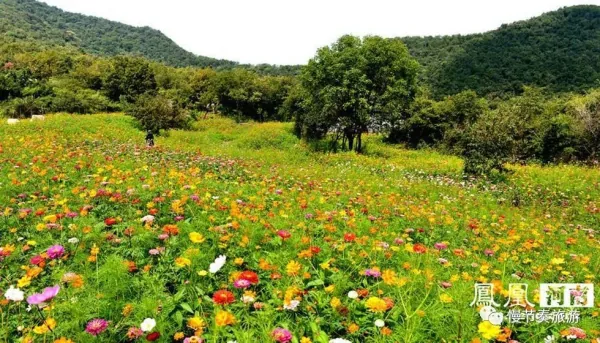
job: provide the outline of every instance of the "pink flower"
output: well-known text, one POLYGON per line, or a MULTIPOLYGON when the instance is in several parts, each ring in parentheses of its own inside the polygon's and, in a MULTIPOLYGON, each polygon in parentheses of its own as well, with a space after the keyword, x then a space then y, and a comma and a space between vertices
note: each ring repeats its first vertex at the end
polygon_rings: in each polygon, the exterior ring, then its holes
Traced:
POLYGON ((63 255, 65 251, 63 246, 59 245, 55 245, 50 247, 47 249, 47 254, 49 258, 53 259, 57 259, 63 256, 63 255))
POLYGON ((279 230, 277 233, 279 237, 280 237, 284 240, 289 238, 291 237, 291 233, 289 231, 283 230, 279 230))
POLYGON ((247 288, 251 286, 251 282, 245 279, 239 279, 234 281, 234 287, 239 288, 247 288))
POLYGON ((448 245, 447 244, 442 242, 439 242, 434 244, 434 248, 438 250, 444 250, 448 248, 448 245))
POLYGON ((53 298, 57 295, 60 289, 60 285, 56 285, 56 286, 45 288, 42 293, 36 293, 32 295, 27 298, 27 302, 31 305, 38 305, 44 303, 53 298))
POLYGON ((443 283, 442 281, 440 285, 444 288, 446 289, 452 287, 452 284, 450 282, 444 281, 443 283))
POLYGON ((366 269, 364 273, 365 276, 370 276, 375 278, 379 278, 381 275, 381 274, 378 270, 370 269, 366 269))
POLYGON ((486 249, 484 252, 485 255, 488 256, 492 256, 494 255, 494 251, 490 249, 486 249))
POLYGON ((276 342, 283 343, 287 343, 291 341, 292 339, 292 335, 290 331, 286 329, 282 328, 278 328, 274 329, 271 335, 276 342))
POLYGON ((30 259, 30 263, 34 265, 38 265, 45 260, 44 259, 41 255, 36 255, 30 259))
POLYGON ((107 321, 103 319, 96 318, 91 320, 87 323, 85 331, 94 336, 98 335, 107 329, 108 325, 107 321))

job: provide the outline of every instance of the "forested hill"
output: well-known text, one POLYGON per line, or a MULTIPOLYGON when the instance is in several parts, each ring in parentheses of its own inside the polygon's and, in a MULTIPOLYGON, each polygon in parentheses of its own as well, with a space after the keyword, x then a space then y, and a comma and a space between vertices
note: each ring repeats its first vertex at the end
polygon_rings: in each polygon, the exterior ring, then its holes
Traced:
POLYGON ((49 46, 73 46, 79 48, 88 53, 103 55, 135 54, 174 66, 196 66, 231 67, 238 63, 195 55, 179 46, 169 38, 159 31, 148 27, 136 27, 100 18, 67 12, 62 10, 34 0, 0 0, 0 36, 4 36, 4 40, 29 41, 49 46))
POLYGON ((600 7, 587 5, 562 8, 531 19, 502 26, 496 30, 480 34, 459 36, 423 37, 408 37, 402 38, 409 48, 411 54, 417 58, 423 67, 422 79, 431 87, 433 93, 438 96, 457 93, 466 89, 472 89, 483 95, 488 94, 517 93, 521 91, 523 85, 534 85, 544 87, 551 91, 576 91, 598 86, 600 77, 600 7))

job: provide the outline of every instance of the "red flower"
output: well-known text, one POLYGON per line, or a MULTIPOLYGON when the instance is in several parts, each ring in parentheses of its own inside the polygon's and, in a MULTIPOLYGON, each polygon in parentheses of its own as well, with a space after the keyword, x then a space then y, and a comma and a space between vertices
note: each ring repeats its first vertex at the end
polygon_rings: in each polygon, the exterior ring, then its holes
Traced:
POLYGON ((422 254, 426 252, 427 250, 427 248, 422 244, 418 243, 413 246, 413 250, 415 253, 422 254))
POLYGON ((284 240, 287 239, 291 237, 291 233, 288 231, 284 230, 280 230, 276 233, 284 240))
POLYGON ((258 283, 259 279, 257 273, 256 273, 252 271, 245 271, 240 274, 239 279, 243 279, 248 281, 253 285, 258 283))
POLYGON ((160 333, 158 332, 152 332, 147 335, 146 338, 149 341, 155 341, 159 339, 160 337, 160 333))
POLYGON ((213 301, 218 304, 223 305, 233 303, 235 300, 234 294, 232 292, 225 290, 219 290, 213 294, 213 301))
POLYGON ((116 219, 111 217, 112 218, 108 218, 104 220, 105 225, 108 226, 112 226, 116 224, 117 224, 117 220, 116 219))
POLYGON ((312 246, 310 249, 310 251, 314 254, 318 254, 321 250, 321 248, 316 246, 312 246))
POLYGON ((353 233, 348 233, 344 234, 344 240, 347 242, 352 242, 356 239, 356 235, 353 233))

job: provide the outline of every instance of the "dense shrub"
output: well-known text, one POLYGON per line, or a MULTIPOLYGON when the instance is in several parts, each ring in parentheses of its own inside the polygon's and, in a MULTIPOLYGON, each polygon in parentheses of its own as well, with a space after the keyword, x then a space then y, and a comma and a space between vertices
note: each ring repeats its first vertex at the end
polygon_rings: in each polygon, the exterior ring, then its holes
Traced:
POLYGON ((178 128, 187 128, 190 124, 190 118, 187 112, 180 107, 176 102, 161 95, 154 96, 147 94, 139 97, 135 103, 129 106, 127 113, 138 120, 141 127, 145 130, 150 130, 157 133, 163 130, 178 128))

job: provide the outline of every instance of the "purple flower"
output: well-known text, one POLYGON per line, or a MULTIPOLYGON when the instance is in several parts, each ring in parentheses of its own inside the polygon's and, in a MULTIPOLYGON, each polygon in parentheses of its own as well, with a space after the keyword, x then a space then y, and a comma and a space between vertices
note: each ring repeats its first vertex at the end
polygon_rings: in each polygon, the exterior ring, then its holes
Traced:
POLYGON ((50 247, 47 249, 47 254, 49 258, 53 259, 57 259, 63 256, 63 255, 65 251, 63 246, 59 245, 55 245, 50 247))
POLYGON ((381 274, 378 270, 371 269, 367 269, 366 271, 365 269, 364 275, 369 276, 376 278, 378 278, 382 275, 381 274))
POLYGON ((96 318, 89 321, 86 326, 86 327, 85 331, 94 336, 98 335, 107 329, 108 325, 107 321, 103 319, 96 318))
POLYGON ((31 305, 38 305, 44 303, 53 298, 57 295, 60 289, 60 285, 56 285, 56 286, 45 288, 42 293, 36 293, 32 295, 27 298, 27 302, 31 305))

